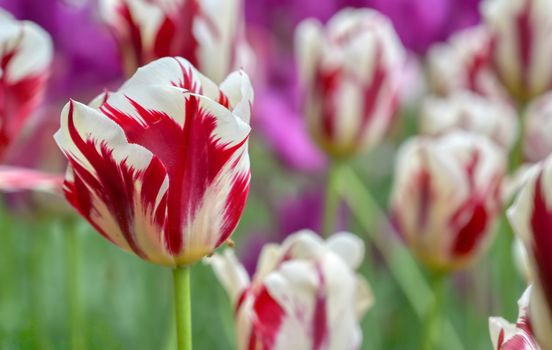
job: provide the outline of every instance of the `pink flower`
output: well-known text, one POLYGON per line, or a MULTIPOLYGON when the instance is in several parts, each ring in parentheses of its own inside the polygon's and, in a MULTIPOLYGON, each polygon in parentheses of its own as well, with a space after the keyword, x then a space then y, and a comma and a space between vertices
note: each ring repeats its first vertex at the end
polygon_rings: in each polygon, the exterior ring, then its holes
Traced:
POLYGON ((0 166, 0 191, 13 192, 27 190, 31 189, 34 190, 50 192, 54 194, 61 194, 62 190, 63 177, 61 175, 51 174, 24 168, 8 166, 0 166))
POLYGON ((398 230, 415 255, 430 268, 439 271, 445 271, 460 268, 470 262, 489 242, 493 227, 501 208, 501 184, 505 174, 506 161, 503 151, 487 138, 476 134, 457 131, 436 139, 420 136, 407 141, 400 149, 396 163, 394 184, 391 199, 391 209, 394 222, 398 230))
POLYGON ((492 55, 494 69, 498 77, 511 96, 522 103, 526 102, 550 89, 552 85, 552 43, 549 36, 552 31, 552 2, 545 0, 485 0, 482 7, 484 22, 491 32, 493 43, 492 55))
POLYGON ((219 87, 195 70, 190 63, 181 58, 163 58, 143 67, 116 92, 107 92, 97 98, 90 106, 74 101, 69 102, 62 111, 60 129, 54 137, 68 159, 69 163, 64 185, 65 195, 70 204, 106 238, 118 246, 154 263, 172 266, 191 264, 211 253, 229 237, 237 224, 246 201, 250 179, 248 148, 250 110, 253 97, 253 92, 247 75, 242 72, 232 73, 219 87))
POLYGON ((251 54, 244 37, 244 27, 241 0, 217 0, 213 1, 203 0, 101 0, 103 17, 111 27, 118 41, 127 72, 133 73, 136 68, 158 58, 169 56, 181 56, 185 58, 208 77, 217 83, 221 82, 231 70, 251 64, 251 54))
POLYGON ((550 251, 552 247, 552 195, 551 191, 552 185, 552 157, 548 157, 545 161, 536 165, 530 170, 525 182, 514 203, 508 211, 508 216, 515 231, 523 243, 527 252, 530 275, 533 280, 533 286, 531 292, 531 301, 529 305, 529 313, 535 336, 542 349, 547 350, 552 349, 552 299, 552 272, 550 260, 550 251))
POLYGON ((4 159, 10 145, 19 134, 25 125, 25 122, 40 102, 43 96, 53 54, 52 44, 49 35, 37 25, 28 21, 17 21, 8 14, 0 9, 0 159, 4 159))
POLYGON ((362 333, 358 322, 374 300, 366 281, 354 271, 361 264, 364 253, 364 246, 361 240, 352 234, 338 232, 325 242, 313 232, 304 230, 294 234, 285 240, 281 245, 269 244, 264 247, 252 281, 231 250, 227 250, 221 255, 216 255, 210 260, 219 279, 228 292, 234 304, 236 316, 237 349, 293 350, 351 350, 359 348, 362 340, 362 333))
POLYGON ((534 338, 531 323, 528 316, 528 312, 530 299, 531 287, 529 287, 524 293, 518 302, 519 310, 519 316, 516 324, 512 324, 500 317, 491 317, 489 320, 489 327, 494 350, 539 350, 541 349, 534 338))
POLYGON ((345 9, 336 14, 324 28, 314 19, 304 21, 298 26, 296 43, 300 71, 305 92, 305 111, 312 136, 322 149, 333 157, 346 157, 377 145, 387 131, 397 106, 401 73, 405 63, 405 53, 389 20, 378 12, 366 9, 345 9))

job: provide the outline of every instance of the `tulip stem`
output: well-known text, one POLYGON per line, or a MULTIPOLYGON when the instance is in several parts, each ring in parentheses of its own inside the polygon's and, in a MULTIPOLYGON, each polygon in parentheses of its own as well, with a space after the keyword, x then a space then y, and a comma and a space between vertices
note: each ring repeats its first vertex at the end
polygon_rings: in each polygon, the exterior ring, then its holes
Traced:
POLYGON ((191 284, 190 282, 191 266, 181 266, 173 269, 174 290, 177 340, 178 350, 192 350, 192 329, 191 306, 191 284))
POLYGON ((432 350, 440 348, 439 335, 441 332, 441 316, 444 294, 446 275, 441 273, 437 273, 431 275, 431 286, 433 293, 433 299, 431 307, 426 317, 425 324, 425 331, 422 348, 424 350, 432 350))
POLYGON ((322 233, 323 237, 328 237, 335 232, 336 228, 337 214, 338 216, 340 198, 337 190, 337 186, 339 175, 341 165, 339 161, 331 160, 329 165, 327 178, 323 218, 322 233))
POLYGON ((69 329, 71 333, 71 339, 72 349, 79 350, 85 350, 85 345, 83 335, 82 319, 79 277, 80 267, 79 252, 80 250, 78 233, 76 229, 76 223, 72 221, 68 224, 69 228, 65 234, 66 240, 65 238, 67 277, 67 284, 69 312, 69 316, 68 320, 70 321, 69 329))

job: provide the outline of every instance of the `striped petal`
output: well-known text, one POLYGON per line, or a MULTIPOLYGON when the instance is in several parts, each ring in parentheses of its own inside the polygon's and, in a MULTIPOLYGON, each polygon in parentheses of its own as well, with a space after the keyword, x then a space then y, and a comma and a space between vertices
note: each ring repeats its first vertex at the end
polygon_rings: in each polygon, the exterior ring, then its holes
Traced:
POLYGON ((493 317, 489 318, 489 325, 491 337, 493 344, 493 349, 498 350, 539 350, 541 349, 534 338, 531 323, 528 317, 529 302, 531 291, 531 286, 524 293, 518 302, 519 310, 519 316, 516 324, 512 324, 500 317, 493 317))
POLYGON ((524 244, 527 253, 531 276, 533 280, 533 286, 531 294, 530 313, 535 336, 542 348, 547 349, 552 348, 552 337, 549 331, 552 326, 552 271, 549 261, 549 253, 552 248, 552 212, 551 208, 552 171, 552 158, 548 157, 545 161, 534 166, 531 170, 526 181, 512 206, 508 211, 508 217, 516 233, 524 244))
POLYGON ((17 21, 0 9, 0 152, 0 158, 4 158, 7 149, 14 139, 20 132, 28 118, 42 99, 51 61, 53 54, 52 44, 49 35, 40 27, 30 21, 17 21))

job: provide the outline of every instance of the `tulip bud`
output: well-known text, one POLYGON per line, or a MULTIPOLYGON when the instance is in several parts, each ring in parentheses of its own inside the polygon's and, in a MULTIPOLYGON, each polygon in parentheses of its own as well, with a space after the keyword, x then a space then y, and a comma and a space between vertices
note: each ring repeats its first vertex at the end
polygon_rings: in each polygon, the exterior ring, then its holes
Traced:
POLYGON ((528 316, 528 312, 530 300, 531 288, 530 286, 523 294, 518 302, 519 310, 519 316, 516 324, 512 324, 500 317, 489 317, 489 327, 494 350, 541 350, 534 337, 531 322, 528 316))
POLYGON ((552 31, 552 2, 548 0, 486 0, 482 5, 482 11, 485 22, 491 33, 493 44, 492 52, 493 66, 499 79, 512 97, 516 98, 519 102, 524 103, 550 89, 552 82, 552 43, 549 36, 552 31))
POLYGON ((524 144, 524 156, 527 161, 535 163, 546 159, 548 155, 552 153, 552 140, 550 137, 552 130, 552 93, 547 93, 530 103, 525 113, 524 144))
POLYGON ((523 243, 527 252, 531 278, 533 283, 530 306, 530 316, 536 338, 543 350, 548 350, 552 349, 552 300, 552 272, 549 253, 552 248, 552 165, 552 157, 548 157, 545 161, 534 166, 531 170, 526 181, 512 206, 508 211, 508 217, 516 233, 523 243))
POLYGON ((45 92, 45 84, 48 76, 53 54, 52 44, 48 33, 33 22, 16 20, 9 14, 0 9, 0 159, 5 158, 7 149, 23 128, 28 118, 40 102, 45 92))
POLYGON ((233 301, 236 318, 237 349, 296 350, 324 349, 333 350, 359 350, 362 338, 359 322, 374 300, 366 281, 354 271, 361 264, 364 253, 364 246, 361 240, 352 234, 344 233, 336 233, 325 242, 313 232, 304 230, 289 237, 280 245, 272 244, 264 246, 256 270, 251 282, 244 268, 229 249, 221 255, 215 255, 210 260, 216 274, 233 301))
POLYGON ((425 133, 431 135, 441 135, 456 129, 461 129, 486 136, 495 142, 507 152, 513 147, 517 137, 517 115, 515 111, 512 107, 501 100, 491 100, 467 91, 458 91, 446 98, 432 97, 428 97, 424 102, 421 114, 421 130, 425 133))
POLYGON ((429 82, 434 92, 444 96, 459 90, 468 90, 481 95, 494 98, 504 98, 505 93, 491 68, 491 58, 490 54, 491 44, 489 32, 482 26, 476 26, 458 32, 451 36, 447 43, 434 44, 427 53, 429 82))
POLYGON ((346 157, 374 146, 381 140, 389 126, 397 106, 398 95, 400 91, 400 79, 405 60, 404 51, 390 21, 378 12, 366 9, 346 9, 341 11, 330 20, 325 28, 318 22, 312 19, 306 20, 299 25, 296 34, 296 43, 300 73, 305 95, 305 111, 311 134, 320 147, 333 157, 346 157))
POLYGON ((220 83, 231 71, 251 64, 252 53, 245 40, 244 26, 241 0, 102 0, 102 17, 109 24, 117 39, 127 72, 131 74, 139 67, 153 60, 168 56, 182 56, 214 82, 220 83))
POLYGON ((396 164, 394 184, 391 199, 391 208, 393 220, 398 230, 415 255, 431 269, 438 271, 446 271, 462 267, 468 263, 487 245, 495 222, 501 207, 501 183, 505 173, 506 160, 502 151, 488 138, 475 134, 458 131, 436 139, 420 136, 407 141, 400 149, 396 164))
POLYGON ((60 130, 55 135, 56 142, 69 161, 64 186, 65 195, 70 204, 106 238, 118 246, 154 263, 171 266, 189 265, 211 253, 228 239, 237 224, 246 201, 250 180, 250 172, 248 152, 249 123, 253 92, 247 75, 242 72, 232 73, 219 87, 199 73, 185 59, 168 57, 153 62, 142 68, 117 91, 103 94, 89 106, 71 100, 62 110, 60 130))

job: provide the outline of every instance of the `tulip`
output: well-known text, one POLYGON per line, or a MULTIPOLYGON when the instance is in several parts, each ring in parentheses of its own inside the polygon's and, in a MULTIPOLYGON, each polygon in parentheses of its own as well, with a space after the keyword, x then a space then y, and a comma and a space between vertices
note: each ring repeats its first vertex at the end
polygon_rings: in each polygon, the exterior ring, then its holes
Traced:
POLYGON ((126 70, 131 73, 137 68, 153 60, 167 56, 182 56, 209 78, 219 84, 231 70, 250 64, 252 58, 244 36, 244 27, 241 0, 173 0, 169 1, 155 0, 101 0, 102 18, 109 24, 118 42, 126 70))
POLYGON ((256 272, 250 281, 248 274, 230 249, 221 254, 213 256, 210 260, 217 276, 227 291, 233 303, 236 316, 237 349, 296 350, 325 349, 330 350, 351 350, 360 348, 362 334, 359 324, 361 318, 374 301, 366 280, 354 271, 363 262, 364 246, 360 239, 350 233, 337 233, 325 242, 312 231, 305 230, 296 233, 285 240, 281 245, 269 244, 263 248, 256 272))
POLYGON ((491 317, 489 320, 489 327, 494 350, 541 350, 534 337, 531 322, 529 319, 528 314, 530 300, 531 288, 530 286, 523 294, 518 302, 519 310, 519 315, 516 324, 512 324, 500 317, 491 317))
POLYGON ((37 25, 28 21, 18 21, 9 14, 0 9, 0 159, 4 159, 10 145, 19 134, 25 125, 25 123, 42 99, 53 53, 52 45, 49 35, 37 25))
POLYGON ((552 230, 552 201, 550 189, 552 182, 552 157, 548 157, 545 161, 534 166, 531 170, 513 205, 508 211, 508 217, 516 233, 523 243, 527 252, 529 269, 533 284, 531 292, 531 301, 529 307, 529 313, 535 336, 539 344, 543 350, 552 350, 552 309, 552 277, 549 253, 552 246, 551 234, 552 230))
POLYGON ((501 183, 505 174, 506 162, 504 154, 494 143, 484 136, 460 131, 457 131, 435 139, 420 136, 407 141, 401 148, 397 157, 394 184, 391 196, 391 206, 392 218, 398 231, 416 256, 432 270, 439 273, 461 268, 470 262, 489 242, 492 230, 501 207, 501 183))
POLYGON ((61 194, 61 189, 63 181, 63 177, 59 175, 46 173, 30 169, 10 166, 0 166, 0 191, 13 192, 27 190, 34 190, 47 192, 55 194, 61 194))
POLYGON ((552 30, 552 2, 548 0, 485 0, 482 5, 482 11, 485 23, 491 32, 493 44, 492 55, 494 69, 498 77, 511 96, 523 104, 533 98, 549 90, 552 84, 552 61, 548 58, 552 57, 552 45, 549 35, 552 30))
POLYGON ((305 112, 311 133, 314 139, 323 150, 334 158, 345 158, 375 146, 383 137, 389 126, 397 106, 401 74, 405 61, 404 51, 390 21, 376 11, 365 9, 345 9, 336 14, 328 23, 325 28, 317 21, 313 19, 302 21, 296 32, 296 45, 302 84, 305 94, 305 112))
POLYGON ((505 98, 505 93, 491 67, 491 38, 487 29, 481 25, 455 33, 446 43, 433 45, 427 53, 429 83, 433 91, 441 95, 447 95, 459 90, 469 90, 481 95, 494 98, 505 98))
POLYGON ((531 102, 528 106, 525 113, 524 144, 524 156, 527 161, 533 163, 545 160, 552 151, 552 141, 550 138, 550 132, 552 132, 552 93, 548 93, 531 102))
POLYGON ((249 189, 250 175, 248 151, 249 123, 253 92, 247 75, 243 72, 232 73, 219 87, 199 73, 187 60, 175 57, 166 57, 153 62, 140 69, 117 91, 103 93, 88 106, 72 100, 64 108, 61 115, 61 128, 55 135, 56 142, 69 161, 63 190, 69 203, 103 236, 116 245, 148 261, 173 268, 177 315, 178 350, 191 349, 190 290, 189 266, 212 252, 230 237, 237 224, 243 210, 249 189))
POLYGON ((55 135, 56 142, 69 161, 64 187, 65 195, 72 206, 106 238, 120 247, 156 264, 172 266, 189 265, 211 253, 228 238, 236 226, 244 206, 249 188, 250 174, 247 147, 252 90, 247 75, 242 72, 233 73, 218 87, 193 68, 190 63, 181 58, 163 58, 143 67, 116 92, 105 93, 90 106, 74 101, 68 102, 61 113, 61 129, 55 135))
POLYGON ((456 129, 461 129, 483 135, 494 141, 507 152, 513 147, 517 137, 517 115, 514 108, 500 100, 491 100, 467 91, 459 91, 445 98, 436 97, 429 97, 425 99, 421 115, 421 130, 425 133, 431 135, 441 135, 456 129))

